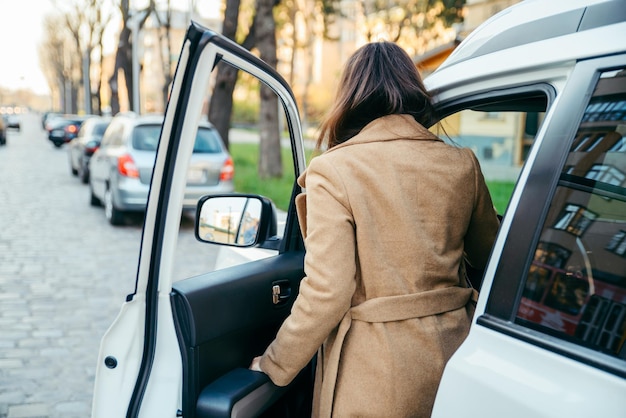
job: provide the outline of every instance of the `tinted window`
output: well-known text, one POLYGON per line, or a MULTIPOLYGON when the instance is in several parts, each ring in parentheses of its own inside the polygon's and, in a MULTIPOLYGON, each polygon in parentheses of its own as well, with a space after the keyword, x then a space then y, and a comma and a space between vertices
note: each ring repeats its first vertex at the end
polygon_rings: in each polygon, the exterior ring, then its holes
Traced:
POLYGON ((94 126, 93 135, 97 137, 102 137, 105 131, 109 124, 108 122, 102 122, 104 123, 100 123, 94 126))
POLYGON ((626 151, 623 146, 626 129, 626 70, 602 74, 586 108, 562 171, 527 277, 517 313, 517 320, 547 333, 614 356, 626 358, 625 340, 626 336, 626 151))
POLYGON ((195 153, 218 153, 222 152, 221 139, 216 131, 212 129, 199 127, 197 135, 196 140, 193 151, 195 153))
POLYGON ((132 139, 132 147, 137 150, 150 151, 156 151, 158 144, 161 132, 161 125, 139 125, 133 130, 132 139))

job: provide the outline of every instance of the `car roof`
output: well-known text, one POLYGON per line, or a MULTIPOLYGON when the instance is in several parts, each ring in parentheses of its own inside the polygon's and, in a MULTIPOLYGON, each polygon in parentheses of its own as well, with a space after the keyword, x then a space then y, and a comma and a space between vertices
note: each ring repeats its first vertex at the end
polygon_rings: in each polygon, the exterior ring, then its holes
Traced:
MULTIPOLYGON (((125 124, 133 126, 143 124, 155 124, 162 125, 164 120, 164 115, 157 113, 143 114, 139 114, 132 112, 124 112, 118 114, 113 117, 113 120, 123 120, 125 124)), ((214 129, 214 126, 209 122, 203 119, 199 122, 199 126, 203 127, 212 128, 214 129)))
POLYGON ((489 19, 472 32, 453 52, 439 68, 424 80, 428 89, 435 90, 448 85, 461 83, 472 79, 507 73, 515 74, 534 68, 545 68, 575 62, 580 59, 626 52, 626 0, 525 0, 506 9, 489 19))

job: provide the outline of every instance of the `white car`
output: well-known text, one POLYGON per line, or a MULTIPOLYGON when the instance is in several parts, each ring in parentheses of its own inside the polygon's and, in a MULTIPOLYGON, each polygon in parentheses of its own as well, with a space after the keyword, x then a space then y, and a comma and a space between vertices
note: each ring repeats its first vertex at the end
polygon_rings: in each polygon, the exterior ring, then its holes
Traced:
MULTIPOLYGON (((436 107, 452 140, 476 148, 486 172, 496 173, 504 160, 524 161, 487 267, 475 282, 481 291, 470 334, 446 367, 433 410, 433 417, 623 417, 626 410, 626 81, 626 0, 526 0, 498 14, 472 33, 425 83, 435 94, 436 107)), ((292 199, 282 233, 277 233, 273 203, 261 196, 243 195, 201 199, 195 231, 199 239, 245 249, 249 247, 275 251, 272 256, 221 269, 208 269, 201 274, 174 282, 173 268, 185 179, 195 133, 216 62, 231 65, 259 79, 277 94, 290 136, 294 177, 305 170, 306 159, 296 102, 288 84, 274 71, 246 50, 207 29, 192 24, 184 43, 159 146, 148 205, 135 293, 129 296, 101 343, 93 404, 93 417, 196 417, 307 416, 313 375, 311 363, 287 389, 274 386, 265 375, 247 370, 252 358, 261 353, 289 312, 303 274, 304 250, 292 199), (256 235, 245 233, 258 220, 256 235)), ((198 261, 207 256, 199 250, 198 261)))

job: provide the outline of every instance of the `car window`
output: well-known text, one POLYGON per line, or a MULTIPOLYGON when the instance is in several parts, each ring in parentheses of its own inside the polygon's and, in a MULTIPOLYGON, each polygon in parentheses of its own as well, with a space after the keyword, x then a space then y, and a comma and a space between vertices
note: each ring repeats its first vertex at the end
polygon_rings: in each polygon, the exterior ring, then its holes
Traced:
POLYGON ((156 151, 158 145, 161 132, 161 125, 139 125, 134 128, 131 139, 132 143, 132 147, 137 150, 146 151, 156 151))
POLYGON ((199 127, 197 135, 196 140, 193 151, 195 153, 218 153, 222 152, 222 140, 216 130, 202 127, 199 127))
POLYGON ((92 131, 93 136, 98 137, 102 137, 107 128, 109 124, 108 122, 103 122, 101 123, 96 124, 93 128, 93 133, 92 131))
MULTIPOLYGON (((276 207, 277 215, 277 237, 283 238, 288 210, 295 181, 295 177, 288 132, 286 131, 285 114, 275 93, 267 91, 275 101, 272 106, 278 109, 278 130, 272 138, 280 149, 278 159, 261 161, 261 115, 259 89, 261 88, 258 79, 240 70, 235 88, 231 127, 228 140, 228 151, 234 162, 234 188, 236 193, 249 193, 261 195, 271 199, 276 207), (275 168, 279 164, 282 170, 271 170, 272 174, 261 175, 261 164, 268 164, 275 168)), ((179 236, 174 280, 181 280, 196 275, 247 263, 279 254, 279 249, 264 249, 256 247, 237 248, 197 241, 192 234, 188 236, 179 236), (196 251, 188 251, 191 246, 196 251)), ((199 128, 193 152, 221 152, 217 141, 222 141, 216 130, 199 128)), ((188 213, 180 228, 193 228, 195 213, 188 213)), ((222 214, 224 219, 231 219, 231 215, 237 212, 237 208, 230 207, 222 214)), ((212 88, 209 92, 209 97, 214 94, 212 88)), ((231 65, 223 61, 220 65, 231 65)), ((213 81, 209 86, 217 86, 213 81)))
POLYGON ((465 102, 462 109, 449 115, 430 129, 445 141, 456 146, 470 148, 477 157, 498 213, 503 214, 507 208, 513 189, 543 121, 548 99, 545 93, 537 92, 531 95, 527 92, 512 92, 511 95, 502 96, 501 94, 488 99, 481 97, 475 102, 465 102))
POLYGON ((602 74, 589 101, 562 169, 525 281, 515 321, 551 335, 626 360, 626 218, 626 146, 624 136, 626 132, 626 70, 606 72, 602 74))

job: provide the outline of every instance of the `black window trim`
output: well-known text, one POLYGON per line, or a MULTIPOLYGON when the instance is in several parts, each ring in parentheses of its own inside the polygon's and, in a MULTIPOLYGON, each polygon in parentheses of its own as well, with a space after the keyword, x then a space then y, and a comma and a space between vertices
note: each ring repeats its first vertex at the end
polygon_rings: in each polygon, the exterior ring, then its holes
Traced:
MULTIPOLYGON (((498 101, 498 103, 519 102, 543 95, 547 98, 546 109, 550 108, 556 97, 556 91, 553 86, 546 83, 540 82, 541 83, 522 84, 501 89, 491 90, 475 93, 436 103, 436 108, 437 120, 433 121, 435 123, 454 113, 458 112, 462 110, 497 111, 493 108, 484 106, 491 102, 498 101)), ((526 110, 505 108, 499 111, 515 111, 520 112, 526 110)))

